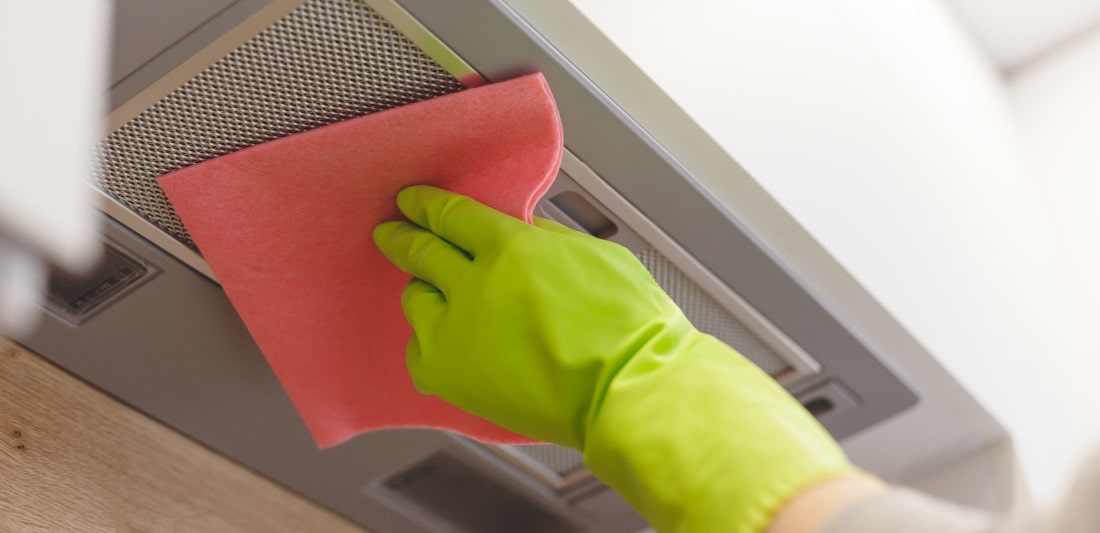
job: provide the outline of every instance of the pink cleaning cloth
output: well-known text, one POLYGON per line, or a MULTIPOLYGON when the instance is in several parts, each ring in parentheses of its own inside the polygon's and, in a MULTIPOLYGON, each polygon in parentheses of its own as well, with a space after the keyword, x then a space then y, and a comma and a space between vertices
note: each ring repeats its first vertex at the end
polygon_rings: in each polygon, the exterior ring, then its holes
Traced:
POLYGON ((321 448, 336 445, 361 432, 394 426, 448 429, 483 441, 506 443, 531 442, 527 439, 414 389, 405 365, 405 347, 411 333, 400 306, 400 294, 410 278, 384 259, 371 240, 372 229, 382 221, 402 219, 394 203, 397 192, 410 184, 430 184, 468 196, 530 223, 533 209, 556 175, 562 152, 562 128, 549 87, 539 73, 352 119, 255 146, 167 174, 158 181, 321 448))

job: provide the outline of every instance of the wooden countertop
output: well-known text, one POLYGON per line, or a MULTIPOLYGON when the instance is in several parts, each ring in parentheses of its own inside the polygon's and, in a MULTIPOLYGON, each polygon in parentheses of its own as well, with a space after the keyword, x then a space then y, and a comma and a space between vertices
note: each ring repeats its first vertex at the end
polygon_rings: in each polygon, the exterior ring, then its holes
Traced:
POLYGON ((0 337, 0 531, 291 531, 362 532, 356 525, 132 409, 18 345, 0 337))

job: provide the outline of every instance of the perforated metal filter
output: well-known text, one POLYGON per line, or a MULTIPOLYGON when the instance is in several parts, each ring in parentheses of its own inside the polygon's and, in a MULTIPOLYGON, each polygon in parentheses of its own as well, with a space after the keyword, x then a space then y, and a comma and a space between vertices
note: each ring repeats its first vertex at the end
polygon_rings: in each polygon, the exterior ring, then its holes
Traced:
POLYGON ((735 349, 770 375, 774 377, 790 370, 790 366, 785 362, 762 340, 727 311, 713 298, 667 258, 654 249, 646 249, 637 255, 659 284, 682 310, 696 328, 717 338, 735 349))
POLYGON ((188 233, 154 180, 159 175, 252 145, 338 121, 462 90, 463 86, 373 10, 358 0, 310 0, 144 111, 104 139, 99 146, 98 187, 185 244, 194 247, 188 233))
POLYGON ((512 445, 508 447, 540 464, 562 478, 566 477, 573 473, 584 469, 583 454, 575 449, 552 444, 535 444, 533 445, 512 445))

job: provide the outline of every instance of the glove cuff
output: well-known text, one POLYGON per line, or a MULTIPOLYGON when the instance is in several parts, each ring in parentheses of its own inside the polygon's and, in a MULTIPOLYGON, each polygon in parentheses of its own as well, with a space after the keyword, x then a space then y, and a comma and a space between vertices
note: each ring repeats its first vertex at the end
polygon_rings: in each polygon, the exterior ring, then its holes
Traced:
POLYGON ((735 351, 711 336, 693 330, 673 341, 666 338, 642 349, 613 378, 589 427, 584 448, 586 462, 593 473, 614 488, 659 531, 717 531, 756 532, 765 530, 775 512, 792 496, 821 481, 855 471, 835 441, 807 411, 768 376, 735 351))

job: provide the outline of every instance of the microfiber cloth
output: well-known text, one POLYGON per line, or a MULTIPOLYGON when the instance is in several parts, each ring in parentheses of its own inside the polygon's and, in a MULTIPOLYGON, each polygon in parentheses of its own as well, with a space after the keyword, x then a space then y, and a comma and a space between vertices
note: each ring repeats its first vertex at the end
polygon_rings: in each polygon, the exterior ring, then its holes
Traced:
POLYGON ((527 439, 414 389, 405 365, 405 347, 411 333, 400 306, 400 294, 410 278, 384 259, 371 240, 372 229, 382 221, 402 219, 394 204, 397 191, 411 184, 429 184, 463 194, 530 223, 534 206, 556 176, 562 152, 562 128, 549 87, 538 73, 352 119, 254 146, 161 176, 158 181, 321 448, 336 445, 363 431, 397 426, 447 429, 487 442, 518 443, 527 439))

